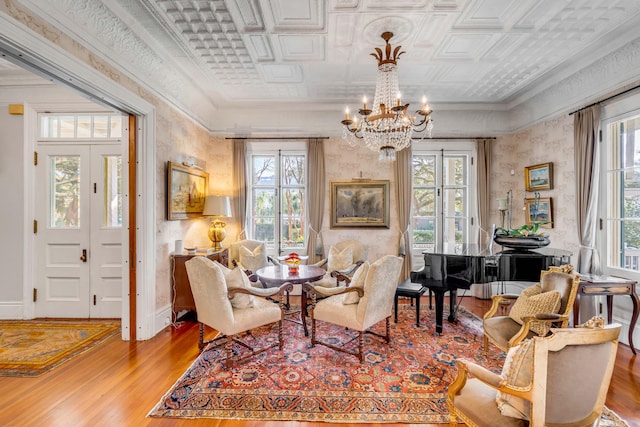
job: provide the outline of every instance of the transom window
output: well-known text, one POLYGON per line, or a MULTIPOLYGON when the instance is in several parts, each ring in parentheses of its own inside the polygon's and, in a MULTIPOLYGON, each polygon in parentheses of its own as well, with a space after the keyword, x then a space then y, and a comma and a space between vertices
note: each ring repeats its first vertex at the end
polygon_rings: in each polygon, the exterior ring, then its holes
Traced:
POLYGON ((57 114, 43 113, 39 115, 39 136, 41 139, 54 140, 63 140, 67 141, 77 139, 97 139, 101 140, 118 139, 122 137, 122 118, 120 114, 57 114))

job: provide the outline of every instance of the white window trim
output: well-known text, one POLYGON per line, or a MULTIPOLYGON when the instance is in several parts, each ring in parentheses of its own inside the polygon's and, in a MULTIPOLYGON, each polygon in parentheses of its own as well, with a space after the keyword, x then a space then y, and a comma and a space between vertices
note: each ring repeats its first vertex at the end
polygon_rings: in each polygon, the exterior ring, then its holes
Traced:
MULTIPOLYGON (((480 230, 478 223, 477 180, 477 145, 475 140, 439 140, 435 139, 426 141, 415 141, 412 145, 412 155, 443 150, 445 155, 451 155, 462 154, 467 155, 473 160, 469 162, 467 185, 468 190, 469 217, 473 219, 469 226, 469 243, 476 243, 480 230)), ((414 249, 412 244, 411 253, 413 264, 413 269, 417 269, 424 264, 424 258, 422 253, 423 249, 414 249)), ((410 236, 413 232, 413 228, 410 226, 410 236)))
MULTIPOLYGON (((309 199, 308 194, 308 179, 309 175, 308 166, 308 160, 307 139, 300 139, 302 140, 288 141, 258 140, 247 142, 247 159, 246 164, 247 184, 248 212, 252 212, 251 196, 252 192, 252 172, 250 159, 254 155, 272 155, 276 152, 281 151, 287 154, 303 154, 307 160, 307 164, 305 180, 305 186, 306 204, 308 208, 309 199)), ((276 235, 275 248, 267 250, 269 254, 277 256, 281 255, 280 237, 276 235)), ((250 223, 252 218, 249 214, 246 219, 247 223, 245 226, 248 238, 253 239, 250 223)), ((309 222, 308 209, 306 209, 306 216, 304 219, 306 227, 305 234, 308 237, 309 227, 309 222)), ((276 218, 278 233, 280 233, 280 223, 281 219, 280 214, 276 214, 276 218)), ((305 237, 304 250, 305 255, 308 250, 307 245, 309 240, 305 237)), ((279 193, 277 197, 281 196, 279 193)))
MULTIPOLYGON (((640 115, 640 94, 636 94, 606 105, 602 107, 601 114, 600 129, 602 133, 602 140, 600 147, 600 176, 599 189, 598 212, 599 217, 604 221, 606 217, 609 199, 605 196, 608 194, 607 178, 606 174, 609 156, 609 146, 611 138, 609 127, 612 123, 623 120, 629 117, 640 115)), ((616 268, 607 266, 608 255, 606 223, 602 228, 598 227, 596 239, 596 247, 598 250, 600 258, 601 272, 605 275, 612 275, 640 281, 640 271, 635 272, 627 269, 616 268)))

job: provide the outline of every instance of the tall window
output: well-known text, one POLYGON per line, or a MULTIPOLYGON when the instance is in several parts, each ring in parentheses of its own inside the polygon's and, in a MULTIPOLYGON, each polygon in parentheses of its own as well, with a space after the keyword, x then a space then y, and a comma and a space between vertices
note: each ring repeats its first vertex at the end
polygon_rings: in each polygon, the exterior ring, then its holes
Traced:
POLYGON ((451 244, 453 248, 461 248, 463 244, 470 243, 474 236, 472 219, 475 214, 475 192, 470 186, 470 180, 472 151, 432 151, 413 149, 413 181, 412 220, 413 254, 417 263, 423 251, 434 251, 438 245, 451 244))
POLYGON ((604 183, 606 191, 601 192, 604 198, 603 202, 606 227, 604 254, 605 268, 639 271, 637 259, 640 254, 640 115, 627 118, 611 123, 608 127, 608 135, 604 161, 605 169, 604 183))
POLYGON ((304 251, 306 246, 307 213, 306 208, 307 164, 306 145, 302 143, 283 144, 287 149, 271 149, 265 144, 253 143, 248 158, 251 176, 249 193, 250 199, 249 236, 254 239, 266 242, 268 249, 276 253, 291 251, 304 251))

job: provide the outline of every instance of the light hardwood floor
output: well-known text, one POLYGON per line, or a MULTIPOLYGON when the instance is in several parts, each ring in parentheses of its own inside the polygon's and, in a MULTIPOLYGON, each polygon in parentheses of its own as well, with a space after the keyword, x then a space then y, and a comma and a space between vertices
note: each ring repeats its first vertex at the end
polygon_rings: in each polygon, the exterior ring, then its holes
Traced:
MULTIPOLYGON (((0 377, 0 426, 32 426, 150 426, 154 427, 169 426, 273 427, 278 426, 295 427, 341 427, 347 424, 306 423, 294 422, 254 422, 204 419, 188 420, 146 418, 151 409, 197 357, 197 324, 185 321, 179 328, 169 327, 152 339, 144 342, 125 342, 115 337, 46 374, 33 378, 18 378, 0 377)), ((613 378, 606 404, 628 421, 631 427, 640 427, 640 364, 626 345, 620 345, 613 378)), ((463 305, 479 316, 488 309, 488 302, 465 296, 463 305)), ((426 308, 423 312, 423 323, 432 320, 425 318, 426 308)), ((429 305, 425 299, 423 307, 429 305)))

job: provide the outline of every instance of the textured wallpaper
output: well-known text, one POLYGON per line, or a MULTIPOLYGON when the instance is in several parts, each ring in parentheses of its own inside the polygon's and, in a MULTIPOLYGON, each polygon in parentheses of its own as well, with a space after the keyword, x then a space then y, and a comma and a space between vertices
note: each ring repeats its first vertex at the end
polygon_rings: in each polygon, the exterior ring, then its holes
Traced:
POLYGON ((500 221, 497 198, 504 198, 510 188, 513 192, 513 214, 512 225, 516 227, 525 224, 524 199, 534 197, 534 193, 525 191, 524 167, 549 162, 553 162, 553 189, 540 191, 540 198, 552 198, 553 228, 543 229, 551 238, 551 247, 573 251, 572 263, 577 263, 578 244, 575 204, 575 185, 573 135, 573 116, 563 115, 538 124, 514 134, 496 138, 493 148, 493 169, 491 189, 491 213, 493 221, 499 225, 500 221))

